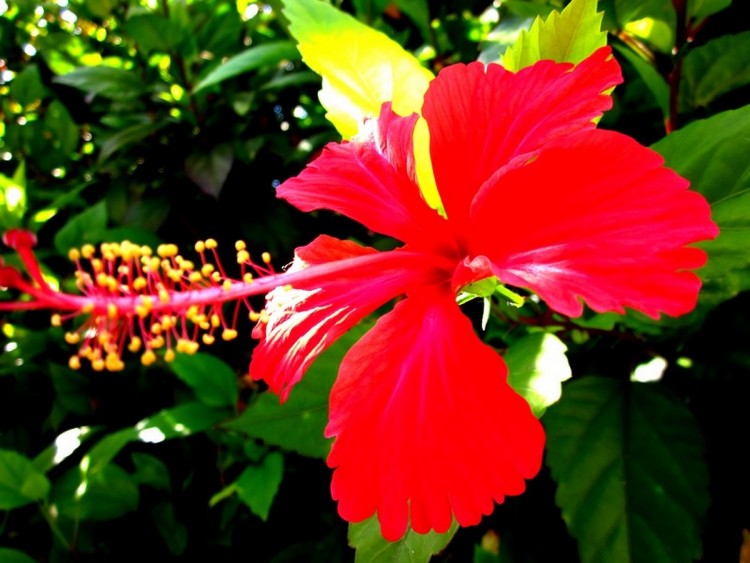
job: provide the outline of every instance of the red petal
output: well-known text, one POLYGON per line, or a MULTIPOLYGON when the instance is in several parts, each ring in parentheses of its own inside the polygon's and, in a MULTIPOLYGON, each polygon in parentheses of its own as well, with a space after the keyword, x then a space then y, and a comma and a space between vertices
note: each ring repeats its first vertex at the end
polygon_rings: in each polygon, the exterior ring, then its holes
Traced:
POLYGON ((409 524, 417 533, 446 532, 454 518, 463 526, 475 524, 507 495, 519 494, 525 489, 524 479, 534 476, 540 467, 544 439, 541 424, 532 416, 528 404, 506 384, 506 368, 500 356, 477 338, 468 319, 461 313, 449 291, 422 291, 397 304, 394 310, 384 316, 346 355, 330 397, 330 418, 325 435, 336 437, 327 463, 334 468, 332 496, 339 501, 339 514, 348 521, 361 521, 377 511, 384 537, 393 542, 402 536, 409 524))
POLYGON ((424 202, 414 178, 412 138, 416 115, 405 118, 394 115, 386 103, 369 136, 348 142, 328 144, 318 158, 311 163, 296 177, 289 179, 279 186, 277 194, 303 211, 326 209, 336 211, 361 223, 372 230, 414 244, 424 241, 431 242, 445 230, 445 221, 424 202))
POLYGON ((576 66, 543 60, 517 73, 508 72, 499 65, 476 63, 446 66, 431 83, 425 97, 423 114, 429 126, 431 158, 439 191, 449 219, 457 224, 458 232, 464 232, 470 202, 479 188, 494 172, 517 156, 536 150, 545 143, 562 135, 594 127, 592 120, 611 107, 610 97, 601 93, 622 81, 619 66, 611 56, 609 48, 602 48, 576 66))
POLYGON ((684 245, 715 237, 719 229, 710 221, 710 209, 703 196, 687 190, 688 182, 664 166, 659 155, 621 134, 604 131, 591 131, 567 138, 541 151, 534 160, 501 171, 482 188, 472 205, 471 214, 473 226, 471 252, 491 258, 494 273, 505 283, 531 288, 554 309, 566 315, 576 316, 582 313, 581 297, 596 311, 622 311, 626 305, 655 318, 662 312, 672 315, 684 314, 694 307, 700 286, 699 277, 688 271, 705 263, 705 252, 684 245))
POLYGON ((436 277, 446 277, 445 271, 436 267, 433 258, 426 254, 421 262, 398 250, 380 253, 372 249, 322 235, 305 247, 297 250, 295 261, 289 272, 311 268, 321 264, 329 265, 341 260, 360 257, 360 261, 346 262, 346 267, 308 288, 303 283, 295 284, 295 288, 278 288, 268 293, 266 310, 268 317, 267 323, 260 323, 252 334, 262 340, 254 350, 249 372, 253 379, 264 379, 283 401, 313 361, 340 336, 365 316, 414 285, 434 282, 436 277))

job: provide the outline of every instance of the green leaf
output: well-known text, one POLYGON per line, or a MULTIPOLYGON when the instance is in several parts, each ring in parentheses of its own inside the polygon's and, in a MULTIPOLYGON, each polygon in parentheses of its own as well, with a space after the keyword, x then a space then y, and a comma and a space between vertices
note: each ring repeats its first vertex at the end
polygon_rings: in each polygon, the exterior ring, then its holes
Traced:
POLYGON ((500 63, 509 70, 517 71, 544 59, 549 59, 559 62, 579 63, 597 49, 606 45, 606 32, 601 32, 602 13, 597 12, 597 0, 573 0, 561 13, 553 12, 544 20, 538 17, 527 32, 522 32, 516 44, 506 50, 500 63))
POLYGON ((578 541, 582 563, 690 563, 701 554, 701 528, 709 502, 708 477, 700 432, 690 412, 681 404, 653 384, 632 383, 602 378, 588 377, 566 385, 562 400, 548 410, 544 420, 547 433, 547 462, 558 485, 556 499, 570 532, 578 541))
POLYGON ((248 465, 236 481, 236 491, 239 497, 261 520, 266 521, 273 501, 283 478, 284 462, 283 454, 277 452, 272 452, 265 457, 260 465, 248 465))
POLYGON ((566 356, 567 347, 558 337, 550 333, 535 333, 524 337, 512 344, 503 356, 509 370, 508 384, 529 403, 535 416, 541 417, 548 407, 560 399, 562 387, 561 383, 571 377, 571 369, 566 356))
POLYGON ((133 452, 131 458, 135 467, 134 478, 139 485, 147 485, 159 490, 168 491, 171 489, 171 484, 169 471, 166 465, 156 457, 145 453, 133 452))
POLYGON ((188 36, 187 32, 176 22, 154 13, 136 15, 129 18, 125 25, 125 30, 135 41, 142 52, 149 53, 156 51, 165 53, 178 50, 188 36))
POLYGON ((82 427, 71 428, 61 433, 57 436, 52 444, 36 456, 33 461, 35 467, 40 471, 45 473, 61 463, 76 451, 82 444, 86 440, 94 434, 91 428, 87 426, 80 426, 82 427))
POLYGON ((29 504, 46 498, 50 489, 50 483, 46 476, 36 468, 32 461, 17 452, 9 450, 0 450, 0 510, 9 510, 29 504))
POLYGON ((53 149, 62 156, 62 160, 67 161, 73 154, 78 146, 80 138, 80 133, 78 125, 74 122, 67 109, 61 102, 54 100, 48 107, 44 119, 44 133, 45 137, 49 136, 53 149))
POLYGON ((10 87, 10 96, 23 106, 27 106, 42 99, 47 94, 47 90, 44 86, 42 82, 38 66, 34 63, 25 67, 12 81, 10 87))
POLYGON ((613 47, 631 64, 653 96, 654 100, 661 111, 664 117, 669 116, 669 86, 665 78, 661 75, 653 64, 645 60, 626 46, 617 44, 613 47))
POLYGON ((188 541, 188 536, 187 527, 183 523, 178 521, 176 517, 174 507, 171 503, 165 502, 161 502, 152 509, 151 513, 152 519, 160 534, 171 554, 176 556, 182 554, 187 547, 188 541))
POLYGON ((36 560, 32 558, 23 552, 15 549, 0 547, 0 560, 4 563, 36 563, 36 560))
POLYGON ((409 528, 402 539, 395 542, 389 542, 382 537, 377 516, 373 516, 364 521, 356 524, 350 524, 348 537, 350 545, 356 550, 355 563, 426 563, 436 554, 443 550, 448 545, 458 529, 458 525, 455 521, 447 532, 441 534, 431 531, 426 534, 418 534, 409 528))
POLYGON ((290 41, 277 41, 252 47, 239 54, 234 56, 207 74, 195 87, 192 92, 196 93, 204 89, 221 83, 229 79, 249 72, 271 67, 275 68, 286 62, 299 60, 300 56, 294 43, 290 41))
POLYGON ((688 3, 688 17, 698 22, 699 22, 707 17, 725 9, 731 5, 732 0, 690 0, 688 3))
POLYGON ((722 36, 690 50, 683 60, 680 100, 684 110, 708 107, 710 103, 723 94, 750 83, 750 30, 742 33, 722 36))
POLYGON ((105 201, 100 202, 80 213, 69 220, 67 224, 58 231, 54 239, 55 248, 61 254, 67 254, 69 249, 79 247, 86 243, 96 244, 103 240, 103 235, 106 229, 108 217, 106 205, 105 201))
POLYGON ((210 354, 204 353, 198 353, 191 355, 177 354, 175 360, 168 365, 179 378, 193 389, 197 399, 208 406, 215 407, 225 407, 234 408, 238 399, 238 385, 236 373, 223 361, 210 354))
POLYGON ((234 153, 231 145, 218 145, 209 154, 195 153, 187 157, 185 164, 185 172, 187 177, 200 187, 203 192, 218 199, 222 189, 231 169, 234 159, 234 153))
POLYGON ((138 97, 148 90, 141 77, 130 71, 124 69, 101 65, 89 67, 80 67, 66 74, 56 77, 54 81, 88 93, 92 93, 113 100, 130 100, 138 97))
POLYGON ((27 207, 26 172, 25 161, 21 161, 12 177, 8 177, 4 175, 0 174, 0 228, 6 229, 20 226, 27 207))
POLYGON ((111 464, 92 474, 88 474, 80 468, 73 468, 56 481, 53 489, 52 500, 60 514, 68 518, 85 520, 104 521, 118 518, 137 509, 139 501, 139 493, 138 486, 130 475, 117 465, 111 464))
POLYGON ((326 439, 323 434, 328 418, 328 397, 341 361, 345 353, 372 325, 366 322, 362 322, 344 335, 316 360, 300 383, 295 386, 286 402, 282 404, 277 396, 267 392, 260 395, 255 403, 249 405, 241 416, 222 425, 222 428, 242 432, 248 436, 260 438, 267 443, 311 457, 325 458, 330 450, 330 440, 326 439))
POLYGON ((101 144, 101 149, 98 158, 98 162, 101 163, 107 160, 111 156, 123 148, 140 141, 164 127, 168 123, 165 121, 155 122, 149 121, 142 123, 138 123, 116 132, 107 137, 101 144))
POLYGON ((691 188, 704 195, 711 205, 712 217, 722 231, 717 239, 699 244, 709 254, 708 264, 698 271, 705 284, 699 302, 708 305, 733 297, 742 290, 750 288, 750 279, 743 273, 750 264, 750 254, 747 250, 750 237, 750 161, 747 157, 750 152, 750 105, 740 109, 721 113, 707 119, 694 122, 662 139, 651 147, 664 157, 668 166, 691 181, 691 188))
POLYGON ((320 93, 320 100, 327 112, 327 117, 346 139, 355 135, 364 119, 378 115, 383 102, 392 101, 394 111, 402 116, 421 111, 424 94, 432 75, 416 58, 387 36, 361 23, 351 16, 320 0, 284 0, 284 14, 290 21, 289 31, 296 40, 304 61, 309 67, 323 77, 323 88, 320 93))

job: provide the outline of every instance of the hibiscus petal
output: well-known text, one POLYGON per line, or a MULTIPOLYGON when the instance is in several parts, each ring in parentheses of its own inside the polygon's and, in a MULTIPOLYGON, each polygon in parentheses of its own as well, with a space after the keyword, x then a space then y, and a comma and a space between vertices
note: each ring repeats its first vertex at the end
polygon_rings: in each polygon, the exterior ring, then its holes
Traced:
POLYGON ((361 319, 414 284, 433 283, 436 276, 445 275, 432 257, 426 255, 420 260, 402 251, 381 252, 327 236, 320 236, 307 246, 297 250, 295 260, 289 273, 328 264, 342 266, 338 271, 333 267, 331 275, 326 278, 317 278, 310 288, 301 281, 293 287, 281 287, 270 292, 267 297, 266 316, 253 332, 253 336, 262 340, 254 350, 249 372, 252 379, 264 379, 271 389, 285 400, 291 390, 318 355, 361 319))
POLYGON ((399 117, 391 111, 390 104, 384 104, 380 118, 370 121, 373 125, 369 134, 349 142, 328 144, 320 156, 306 167, 299 175, 284 182, 277 188, 277 195, 304 211, 326 209, 338 212, 361 223, 372 230, 414 244, 433 239, 446 229, 445 220, 426 204, 415 181, 414 162, 412 141, 416 115, 405 118, 399 117))
POLYGON ((476 255, 486 255, 492 262, 494 272, 503 282, 532 289, 555 310, 572 317, 582 313, 581 296, 593 310, 623 312, 626 305, 655 318, 662 312, 672 315, 684 314, 694 308, 700 286, 700 279, 690 271, 705 263, 705 252, 685 245, 715 237, 719 231, 710 219, 710 207, 701 195, 688 191, 688 182, 672 171, 663 167, 663 158, 622 134, 605 131, 592 131, 570 137, 546 148, 527 164, 507 167, 490 180, 480 191, 472 205, 471 251, 476 255), (505 210, 501 219, 497 216, 499 208, 505 210))
POLYGON ((544 60, 514 74, 495 64, 472 63, 468 65, 452 65, 442 70, 431 83, 426 94, 422 113, 429 125, 431 157, 437 184, 448 218, 457 225, 457 232, 464 232, 470 202, 479 188, 496 170, 510 162, 513 158, 536 150, 547 142, 562 135, 594 127, 592 120, 611 107, 611 98, 601 93, 621 82, 620 68, 611 55, 609 47, 600 49, 576 66, 544 60))
POLYGON ((477 524, 483 514, 491 513, 494 503, 524 490, 524 480, 535 475, 540 467, 544 438, 541 425, 533 416, 526 402, 506 384, 507 369, 501 357, 477 338, 470 323, 455 304, 451 291, 423 290, 399 303, 386 315, 345 356, 331 394, 330 418, 325 435, 336 437, 327 463, 334 468, 332 491, 342 518, 358 522, 377 512, 384 538, 394 541, 401 537, 409 524, 417 533, 446 532, 454 517, 462 526, 477 524))

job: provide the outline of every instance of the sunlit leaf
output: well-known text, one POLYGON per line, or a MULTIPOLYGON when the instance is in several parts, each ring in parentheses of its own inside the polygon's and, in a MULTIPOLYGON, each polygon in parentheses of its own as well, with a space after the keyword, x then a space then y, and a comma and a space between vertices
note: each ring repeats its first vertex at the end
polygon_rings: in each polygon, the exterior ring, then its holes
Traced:
POLYGON ((720 96, 750 83, 750 30, 742 33, 721 36, 702 45, 691 48, 683 60, 681 89, 680 91, 683 110, 706 107, 720 96))
POLYGON ((290 22, 290 32, 297 41, 305 63, 324 78, 320 98, 329 119, 346 139, 355 135, 364 119, 378 115, 383 102, 392 101, 394 110, 401 115, 408 115, 421 109, 423 96, 432 75, 416 58, 387 36, 359 22, 351 16, 320 0, 284 0, 284 13, 290 22))
POLYGON ((292 41, 278 41, 252 47, 239 54, 232 57, 224 63, 215 68, 198 83, 193 90, 196 93, 211 86, 216 85, 236 76, 260 69, 275 68, 284 62, 297 61, 301 56, 292 41))
POLYGON ((12 177, 8 177, 0 173, 0 228, 6 229, 20 226, 27 207, 26 176, 26 171, 25 162, 21 161, 12 177))
POLYGON ((50 489, 50 483, 46 476, 36 468, 32 461, 21 454, 11 450, 0 450, 0 510, 9 510, 23 506, 27 504, 45 499, 50 489))
POLYGON ((278 452, 272 452, 265 456, 259 465, 248 465, 238 478, 236 482, 236 491, 239 497, 261 520, 266 521, 272 504, 282 480, 284 467, 284 459, 282 454, 278 452))
POLYGON ((550 333, 533 333, 513 343, 503 355, 509 371, 508 382, 513 389, 526 399, 536 417, 541 417, 549 406, 560 399, 562 387, 561 383, 571 377, 571 369, 566 356, 567 347, 558 337, 550 333))
POLYGON ((528 32, 522 32, 516 43, 505 51, 501 63, 507 69, 516 71, 531 65, 540 60, 549 59, 558 62, 578 63, 587 57, 598 48, 606 45, 606 33, 601 31, 602 14, 597 11, 597 0, 573 0, 561 13, 553 12, 544 20, 537 18, 528 32))
POLYGON ((26 106, 40 100, 46 95, 47 91, 42 82, 38 66, 35 64, 31 64, 18 73, 11 83, 10 88, 10 96, 24 106, 26 106))
POLYGON ((115 519, 135 510, 139 502, 139 489, 132 477, 122 468, 112 463, 93 474, 87 474, 77 467, 70 470, 55 482, 52 493, 52 502, 60 514, 68 518, 86 520, 103 521, 115 519))
POLYGON ((382 537, 377 516, 373 516, 365 521, 349 525, 349 544, 356 550, 355 563, 426 563, 436 554, 442 551, 448 545, 458 529, 458 525, 455 521, 449 530, 441 535, 431 530, 428 534, 419 534, 409 528, 402 539, 395 542, 389 542, 382 537))
POLYGON ((602 378, 589 377, 566 384, 561 401, 549 409, 544 419, 547 436, 547 462, 558 486, 556 497, 569 531, 577 539, 582 563, 690 563, 700 555, 702 526, 708 504, 708 475, 704 460, 703 441, 692 415, 685 407, 654 384, 631 383, 602 378))
POLYGON ((216 357, 206 353, 197 353, 192 355, 178 354, 173 362, 169 364, 171 369, 179 378, 193 389, 198 400, 211 407, 228 407, 232 408, 236 405, 238 397, 238 385, 236 373, 224 362, 216 357))

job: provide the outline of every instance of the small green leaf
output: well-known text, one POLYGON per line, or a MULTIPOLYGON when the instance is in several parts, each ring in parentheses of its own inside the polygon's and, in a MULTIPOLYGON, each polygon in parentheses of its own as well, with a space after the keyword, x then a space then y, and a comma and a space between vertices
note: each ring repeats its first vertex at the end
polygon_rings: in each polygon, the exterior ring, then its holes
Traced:
POLYGON ((29 105, 40 100, 47 94, 47 90, 44 86, 42 82, 38 66, 35 64, 30 64, 23 69, 12 81, 10 87, 10 96, 23 106, 29 105))
POLYGON ((50 483, 46 476, 36 468, 32 461, 17 452, 9 450, 0 450, 0 510, 11 510, 46 498, 50 489, 50 483))
POLYGON ((684 110, 707 107, 720 96, 750 83, 750 30, 742 33, 723 36, 691 49, 683 59, 680 99, 684 110))
POLYGON ((15 549, 0 547, 0 560, 4 563, 36 563, 36 560, 32 558, 23 552, 15 549))
POLYGON ((516 44, 506 50, 500 63, 509 70, 517 71, 544 59, 548 59, 558 62, 578 63, 587 57, 597 49, 606 45, 606 33, 601 31, 602 14, 597 11, 597 0, 573 0, 561 13, 553 12, 544 20, 537 18, 528 32, 522 32, 516 44))
POLYGON ((690 0, 688 3, 688 17, 698 22, 699 22, 709 16, 719 12, 727 8, 731 5, 732 0, 690 0))
POLYGON ((100 151, 97 162, 101 163, 107 160, 111 156, 125 147, 140 141, 164 127, 167 123, 166 121, 154 122, 148 120, 144 122, 129 126, 110 135, 101 144, 100 151))
POLYGON ((560 399, 562 387, 561 383, 571 377, 571 369, 566 356, 567 347, 556 335, 548 333, 535 333, 524 337, 512 344, 503 356, 509 370, 508 384, 529 403, 535 416, 541 417, 548 407, 560 399))
POLYGON ((234 56, 207 74, 195 87, 192 92, 196 93, 204 89, 221 83, 236 76, 261 69, 275 68, 283 63, 299 60, 300 55, 292 41, 278 41, 252 47, 239 54, 234 56))
POLYGON ((210 407, 227 407, 234 408, 238 399, 238 386, 237 377, 233 370, 223 361, 208 353, 197 353, 192 355, 178 354, 173 362, 169 364, 172 370, 179 378, 193 389, 198 400, 210 407))
POLYGON ((568 383, 560 402, 549 409, 544 419, 547 436, 547 462, 558 485, 556 499, 570 532, 578 541, 582 563, 690 563, 701 554, 701 528, 709 502, 708 477, 700 432, 690 412, 681 404, 653 384, 623 382, 611 379, 590 377, 568 383))
POLYGON ((133 452, 131 458, 135 467, 134 478, 139 485, 147 485, 159 490, 168 491, 171 489, 171 484, 169 471, 166 465, 156 457, 145 453, 133 452))
POLYGON ((355 563, 427 563, 436 554, 442 551, 448 545, 458 529, 458 525, 455 521, 447 532, 441 534, 431 531, 426 534, 418 534, 409 528, 402 539, 395 542, 389 542, 382 537, 377 516, 373 516, 365 521, 349 525, 349 544, 356 550, 355 563))
POLYGON ((266 521, 273 501, 283 478, 284 462, 283 454, 277 452, 272 452, 265 457, 260 465, 248 465, 236 481, 236 491, 239 497, 261 520, 266 521))
POLYGON ((664 157, 668 166, 691 181, 691 188, 703 194, 711 205, 712 217, 722 231, 717 239, 697 245, 707 250, 709 262, 698 273, 705 283, 698 303, 709 305, 733 297, 742 290, 750 288, 750 280, 744 273, 750 264, 750 255, 747 242, 750 236, 750 162, 747 157, 750 152, 750 105, 740 109, 721 113, 707 119, 694 122, 662 139, 651 147, 664 157))
POLYGON ((53 149, 60 154, 63 160, 68 161, 78 146, 80 138, 80 131, 78 125, 74 122, 67 109, 61 102, 56 100, 49 104, 44 119, 45 138, 48 134, 53 149))
POLYGON ((218 199, 222 189, 231 169, 234 159, 234 153, 231 145, 218 145, 209 154, 195 153, 187 157, 185 164, 185 172, 187 177, 200 187, 204 193, 218 199))
POLYGON ((186 30, 181 27, 179 23, 155 13, 148 13, 135 15, 129 18, 125 24, 125 30, 135 41, 141 51, 145 53, 156 52, 164 52, 177 51, 188 36, 186 30))
POLYGON ((77 68, 71 72, 55 78, 55 82, 69 86, 87 93, 92 93, 113 100, 130 100, 138 97, 147 91, 144 81, 134 73, 125 69, 99 65, 101 66, 83 67, 77 68))
POLYGON ((330 441, 323 436, 328 417, 328 404, 329 394, 344 354, 372 325, 367 322, 362 322, 344 335, 316 360, 300 383, 295 386, 286 402, 282 404, 277 396, 268 392, 260 395, 255 403, 250 404, 241 416, 222 425, 222 428, 238 431, 250 436, 259 438, 270 444, 294 451, 306 456, 322 458, 326 457, 330 449, 330 441))
POLYGON ((661 75, 653 64, 643 59, 637 54, 627 47, 616 43, 615 49, 631 64, 653 96, 654 100, 661 111, 664 117, 669 116, 669 86, 665 78, 661 75))
POLYGON ((101 242, 107 225, 108 215, 105 200, 100 202, 80 213, 69 220, 67 224, 58 231, 54 239, 55 248, 61 254, 67 254, 68 250, 75 247, 79 247, 86 243, 91 243, 93 244, 101 242))
POLYGON ((188 541, 188 534, 186 526, 176 518, 174 507, 171 503, 165 502, 161 502, 152 509, 151 513, 152 519, 160 534, 171 554, 177 556, 183 553, 187 547, 188 541))
POLYGON ((379 115, 383 102, 392 101, 394 111, 402 116, 421 111, 423 97, 432 75, 418 60, 390 38, 358 21, 351 16, 320 0, 284 0, 284 14, 290 21, 290 32, 297 41, 305 63, 323 77, 323 88, 320 93, 321 102, 327 111, 327 117, 346 139, 355 135, 364 119, 379 115))
POLYGON ((134 479, 124 470, 115 464, 110 464, 93 474, 89 474, 78 468, 71 469, 56 481, 53 489, 52 500, 60 514, 68 518, 85 520, 104 521, 118 518, 137 509, 139 501, 139 491, 134 479))

